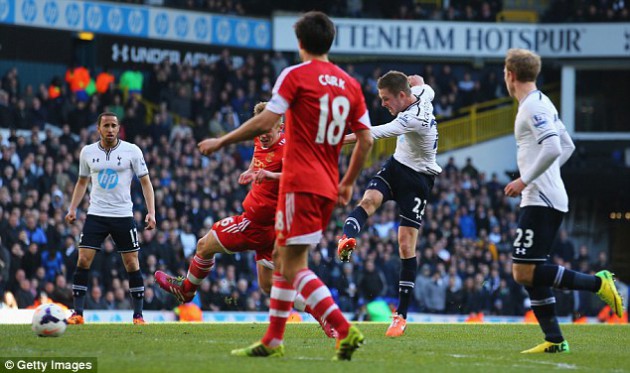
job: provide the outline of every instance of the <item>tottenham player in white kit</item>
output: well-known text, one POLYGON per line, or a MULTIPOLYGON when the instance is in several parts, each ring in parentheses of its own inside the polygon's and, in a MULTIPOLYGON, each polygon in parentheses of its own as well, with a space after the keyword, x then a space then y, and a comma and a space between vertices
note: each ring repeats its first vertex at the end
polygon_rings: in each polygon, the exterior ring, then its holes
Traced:
MULTIPOLYGON (((391 122, 369 129, 374 139, 397 137, 397 144, 394 154, 383 167, 369 182, 365 193, 359 204, 346 219, 343 230, 344 234, 338 243, 338 255, 342 261, 348 261, 353 250, 356 246, 356 237, 368 218, 386 201, 395 200, 399 206, 401 221, 398 232, 399 250, 401 265, 399 284, 399 302, 396 313, 391 324, 386 332, 386 336, 395 337, 403 335, 406 325, 407 310, 414 287, 417 267, 415 247, 424 209, 434 183, 434 179, 442 170, 436 161, 438 133, 432 103, 435 94, 432 88, 424 83, 422 77, 415 75, 409 77, 398 71, 390 71, 378 79, 377 87, 382 103, 396 118, 391 122)), ((354 134, 345 136, 344 143, 354 142, 354 134)))
POLYGON ((156 224, 155 213, 154 193, 149 174, 142 152, 138 146, 119 139, 118 135, 120 127, 117 116, 113 113, 106 112, 99 115, 96 126, 100 136, 99 142, 85 146, 80 153, 79 177, 74 190, 68 212, 65 218, 68 223, 73 223, 76 219, 76 210, 83 199, 90 179, 92 183, 89 206, 79 244, 78 262, 73 281, 74 313, 68 320, 69 324, 84 324, 83 313, 85 298, 88 287, 88 273, 96 252, 100 250, 104 241, 110 234, 121 256, 129 279, 129 289, 134 306, 133 320, 134 324, 144 324, 142 313, 144 290, 144 284, 139 265, 138 254, 140 248, 136 226, 133 217, 133 204, 131 198, 130 188, 134 175, 140 180, 148 212, 145 219, 146 229, 154 229, 156 224))
POLYGON ((568 160, 575 148, 572 141, 553 104, 536 86, 536 80, 541 68, 541 58, 531 51, 522 49, 509 49, 505 61, 504 77, 509 94, 520 102, 515 122, 515 136, 517 144, 517 160, 520 176, 505 187, 505 194, 510 197, 521 197, 519 222, 513 247, 513 276, 518 283, 524 285, 530 297, 532 309, 545 336, 546 341, 522 353, 550 353, 569 352, 569 347, 560 330, 555 311, 555 300, 551 287, 596 292, 621 318, 623 311, 622 302, 614 283, 612 274, 605 270, 593 275, 576 272, 557 265, 547 263, 552 244, 564 215, 568 210, 568 197, 560 173, 560 167, 568 160))

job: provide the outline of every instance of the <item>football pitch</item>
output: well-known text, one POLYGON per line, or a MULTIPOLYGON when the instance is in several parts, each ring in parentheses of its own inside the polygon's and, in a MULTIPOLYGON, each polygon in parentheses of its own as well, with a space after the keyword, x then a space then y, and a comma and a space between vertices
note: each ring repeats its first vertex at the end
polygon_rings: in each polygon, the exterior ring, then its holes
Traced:
POLYGON ((542 342, 542 334, 537 325, 491 324, 409 324, 405 336, 395 339, 385 338, 384 333, 387 325, 380 323, 357 323, 366 338, 366 343, 355 353, 351 362, 330 362, 334 352, 334 340, 326 338, 316 323, 288 324, 286 335, 286 355, 281 358, 251 358, 230 356, 230 350, 246 346, 260 338, 266 329, 266 324, 223 323, 219 324, 200 324, 166 323, 140 325, 124 324, 91 324, 69 327, 64 335, 58 338, 38 338, 30 329, 30 325, 0 325, 0 355, 3 359, 0 371, 7 371, 3 362, 9 357, 97 357, 98 372, 240 372, 310 372, 370 373, 375 372, 446 372, 565 371, 621 372, 630 370, 630 327, 626 325, 563 325, 564 337, 570 342, 571 354, 520 354, 519 352, 542 342))

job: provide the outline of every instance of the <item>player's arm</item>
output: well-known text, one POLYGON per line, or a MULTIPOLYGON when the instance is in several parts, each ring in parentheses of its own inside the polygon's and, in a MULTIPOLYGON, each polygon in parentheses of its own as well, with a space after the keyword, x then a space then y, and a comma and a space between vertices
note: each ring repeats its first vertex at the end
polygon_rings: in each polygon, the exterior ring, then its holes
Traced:
POLYGON ((504 190, 507 196, 514 197, 519 196, 523 189, 541 175, 561 156, 562 152, 559 136, 555 133, 542 140, 540 150, 530 169, 519 178, 508 184, 504 190))
POLYGON ((154 190, 148 173, 139 179, 141 184, 146 205, 147 205, 147 214, 145 218, 146 229, 150 230, 155 228, 156 224, 155 211, 155 207, 154 190))
MULTIPOLYGON (((376 140, 384 138, 395 137, 407 133, 417 131, 420 126, 414 125, 418 120, 407 115, 403 115, 397 117, 391 122, 370 128, 371 137, 376 140)), ((357 140, 356 134, 352 133, 345 136, 343 142, 345 144, 355 143, 357 140)))
POLYGON ((266 109, 261 113, 253 117, 236 129, 225 135, 219 138, 211 138, 201 141, 197 146, 202 154, 208 155, 228 145, 252 139, 272 129, 282 115, 272 112, 266 109))
POLYGON ((349 202, 352 194, 352 189, 355 182, 373 145, 373 139, 368 128, 355 132, 356 141, 356 145, 353 150, 348 167, 347 171, 340 183, 339 190, 338 204, 345 205, 349 202))
POLYGON ((86 192, 89 181, 89 176, 79 176, 74 189, 71 200, 69 208, 65 219, 67 223, 73 223, 76 219, 76 210, 80 202, 83 198, 86 192))
POLYGON ((272 172, 262 169, 258 171, 257 170, 254 181, 257 183, 260 183, 264 180, 280 180, 282 173, 280 172, 272 172))
POLYGON ((566 128, 564 128, 559 130, 559 135, 562 152, 559 158, 559 162, 560 166, 564 165, 568 160, 571 156, 576 148, 566 128))

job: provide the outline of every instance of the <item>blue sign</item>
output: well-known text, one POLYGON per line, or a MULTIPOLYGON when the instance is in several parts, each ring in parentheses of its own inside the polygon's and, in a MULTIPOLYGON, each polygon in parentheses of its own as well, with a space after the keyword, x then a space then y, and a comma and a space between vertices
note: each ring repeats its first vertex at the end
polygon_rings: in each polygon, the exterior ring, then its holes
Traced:
POLYGON ((120 6, 96 3, 89 3, 84 7, 85 17, 85 30, 101 33, 140 37, 148 37, 148 10, 143 7, 120 6))
POLYGON ((0 23, 7 23, 12 24, 15 22, 14 18, 14 14, 15 4, 14 0, 0 0, 0 23))
POLYGON ((98 177, 98 183, 102 188, 107 190, 115 188, 118 183, 119 178, 117 172, 111 169, 104 169, 99 172, 98 177))
POLYGON ((14 24, 26 26, 78 31, 86 31, 121 36, 169 40, 180 42, 211 44, 248 49, 271 50, 271 22, 267 20, 232 16, 222 16, 199 12, 92 1, 68 0, 0 0, 0 23, 14 24))
POLYGON ((243 48, 266 49, 271 49, 271 24, 266 21, 249 19, 240 17, 227 17, 213 16, 214 24, 214 31, 212 39, 212 44, 218 44, 243 48))

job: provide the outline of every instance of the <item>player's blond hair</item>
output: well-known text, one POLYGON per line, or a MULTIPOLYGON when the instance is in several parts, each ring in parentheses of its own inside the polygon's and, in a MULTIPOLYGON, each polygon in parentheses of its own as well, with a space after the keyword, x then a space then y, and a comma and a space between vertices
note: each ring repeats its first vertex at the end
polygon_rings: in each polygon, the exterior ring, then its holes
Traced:
POLYGON ((540 72, 542 63, 539 55, 529 50, 512 48, 508 50, 505 60, 505 66, 506 70, 512 72, 515 76, 517 81, 522 82, 535 82, 540 72))
POLYGON ((258 102, 254 107, 253 113, 256 115, 260 114, 266 108, 267 102, 258 102))
POLYGON ((396 95, 400 92, 404 92, 407 96, 411 95, 411 91, 407 76, 403 73, 395 70, 391 70, 384 75, 379 78, 377 82, 377 89, 386 89, 392 94, 396 95))
MULTIPOLYGON (((253 109, 254 116, 258 115, 264 111, 266 107, 267 103, 267 102, 262 101, 264 102, 258 102, 254 107, 254 111, 253 109)), ((282 120, 280 119, 274 126, 274 127, 278 127, 282 125, 282 120)))

